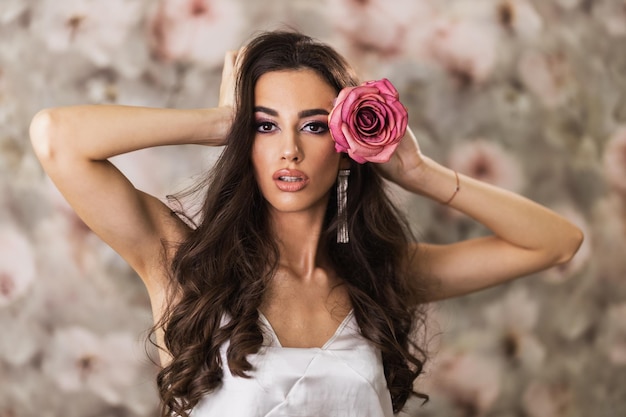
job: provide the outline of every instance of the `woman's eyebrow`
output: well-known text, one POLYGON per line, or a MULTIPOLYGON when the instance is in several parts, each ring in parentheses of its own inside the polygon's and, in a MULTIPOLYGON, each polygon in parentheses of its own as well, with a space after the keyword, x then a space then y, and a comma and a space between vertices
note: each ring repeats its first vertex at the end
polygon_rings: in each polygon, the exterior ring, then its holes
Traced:
POLYGON ((278 112, 275 110, 262 106, 255 106, 254 108, 254 112, 260 112, 265 113, 271 116, 277 117, 278 116, 278 112))
POLYGON ((302 118, 318 115, 329 115, 328 111, 324 109, 307 109, 309 110, 304 110, 298 113, 299 117, 302 118))
MULTIPOLYGON (((327 116, 329 114, 328 110, 323 109, 319 108, 309 109, 301 111, 298 114, 299 118, 304 118, 317 115, 323 115, 327 116)), ((267 107, 261 106, 254 106, 254 112, 260 112, 276 117, 279 115, 277 111, 273 109, 267 107)))

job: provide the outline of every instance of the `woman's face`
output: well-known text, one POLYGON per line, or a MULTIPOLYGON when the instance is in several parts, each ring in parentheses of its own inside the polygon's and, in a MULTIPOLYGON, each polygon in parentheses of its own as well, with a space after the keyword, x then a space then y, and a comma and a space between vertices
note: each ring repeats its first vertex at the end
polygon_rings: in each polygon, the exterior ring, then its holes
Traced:
POLYGON ((252 159, 256 180, 264 197, 268 201, 270 208, 279 212, 298 212, 308 210, 325 210, 327 204, 329 191, 337 176, 341 158, 334 148, 334 143, 328 130, 328 115, 332 108, 337 92, 315 72, 309 69, 268 72, 260 77, 255 87, 255 122, 256 130, 252 153, 252 159))

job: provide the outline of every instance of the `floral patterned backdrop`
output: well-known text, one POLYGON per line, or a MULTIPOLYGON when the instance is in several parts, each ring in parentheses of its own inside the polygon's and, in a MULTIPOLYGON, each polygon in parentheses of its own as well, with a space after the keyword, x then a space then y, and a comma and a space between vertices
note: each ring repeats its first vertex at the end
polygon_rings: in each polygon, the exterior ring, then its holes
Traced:
MULTIPOLYGON (((607 417, 626 416, 626 2, 621 0, 185 0, 0 0, 0 417, 156 416, 155 367, 148 358, 154 353, 144 341, 151 319, 146 291, 132 271, 79 221, 42 172, 29 146, 28 125, 35 112, 43 107, 84 103, 111 103, 152 106, 193 107, 216 105, 222 58, 226 49, 235 49, 260 30, 292 27, 332 44, 348 57, 364 79, 388 77, 398 88, 425 153, 459 171, 531 197, 568 217, 586 232, 586 240, 577 256, 567 265, 469 296, 433 305, 429 338, 433 357, 418 387, 432 396, 428 405, 411 404, 406 414, 418 416, 607 417)), ((178 190, 213 162, 219 149, 191 147, 150 149, 114 159, 138 187, 160 196, 178 190)), ((392 189, 423 241, 446 242, 483 234, 484 229, 461 215, 432 202, 392 189)))

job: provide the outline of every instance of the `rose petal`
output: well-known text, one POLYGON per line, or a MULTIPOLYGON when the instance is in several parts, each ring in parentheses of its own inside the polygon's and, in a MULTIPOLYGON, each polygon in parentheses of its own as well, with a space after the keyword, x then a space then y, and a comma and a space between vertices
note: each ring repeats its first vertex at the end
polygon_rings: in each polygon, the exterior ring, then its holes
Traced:
MULTIPOLYGON (((366 162, 366 159, 363 158, 357 155, 354 155, 352 146, 348 146, 346 150, 348 154, 352 159, 358 163, 362 164, 366 162)), ((349 131, 349 129, 347 125, 343 125, 345 126, 342 126, 342 132, 348 143, 353 142, 352 137, 349 131)))
POLYGON ((392 155, 395 151, 399 143, 395 143, 393 144, 387 145, 381 148, 381 150, 376 156, 368 157, 368 161, 376 163, 383 163, 388 162, 392 155))
MULTIPOLYGON (((379 132, 386 129, 386 112, 382 109, 377 106, 365 106, 358 110, 357 116, 359 116, 359 118, 361 114, 367 114, 371 119, 369 128, 367 128, 367 132, 374 133, 379 132)), ((357 128, 361 129, 365 127, 360 122, 357 128)), ((358 122, 361 120, 357 120, 358 122)))
POLYGON ((367 161, 376 162, 387 162, 405 133, 408 123, 408 117, 406 109, 399 100, 399 94, 393 85, 386 79, 374 81, 369 81, 359 86, 345 88, 339 94, 329 115, 329 129, 335 143, 335 149, 339 152, 347 152, 356 162, 363 163, 367 161))
POLYGON ((345 138, 348 143, 348 146, 351 152, 361 156, 373 155, 377 153, 378 146, 375 144, 373 145, 361 140, 352 132, 351 127, 347 124, 345 124, 342 129, 342 132, 345 138))
POLYGON ((384 78, 383 79, 374 81, 370 81, 366 83, 366 85, 377 88, 381 94, 387 94, 397 99, 399 94, 391 82, 388 79, 384 78))
POLYGON ((381 130, 381 119, 379 114, 370 107, 359 110, 356 116, 357 128, 360 133, 364 135, 370 135, 375 134, 381 130))
POLYGON ((337 152, 346 152, 349 146, 342 132, 342 125, 344 124, 341 118, 341 111, 336 109, 341 109, 341 102, 338 107, 333 107, 329 116, 329 129, 332 137, 335 142, 335 148, 337 152))
POLYGON ((379 91, 375 88, 360 86, 359 87, 355 87, 350 90, 341 105, 341 115, 343 120, 348 120, 353 110, 355 103, 357 103, 362 99, 360 98, 369 94, 375 94, 379 91))
POLYGON ((335 100, 335 105, 336 105, 345 101, 345 100, 349 94, 355 87, 345 87, 347 88, 343 88, 339 93, 338 96, 335 100))

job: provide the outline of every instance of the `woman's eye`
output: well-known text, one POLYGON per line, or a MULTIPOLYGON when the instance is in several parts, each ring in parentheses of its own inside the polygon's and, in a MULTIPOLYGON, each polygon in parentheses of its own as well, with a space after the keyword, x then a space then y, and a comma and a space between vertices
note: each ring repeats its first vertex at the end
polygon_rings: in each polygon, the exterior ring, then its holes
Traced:
POLYGON ((275 126, 272 122, 263 121, 257 123, 256 128, 257 132, 264 133, 266 133, 271 132, 275 130, 275 126))
POLYGON ((302 128, 306 131, 316 134, 322 134, 327 132, 328 130, 328 126, 326 123, 320 122, 310 122, 312 123, 308 123, 302 128))

